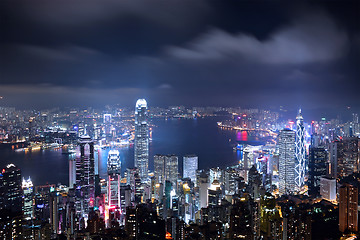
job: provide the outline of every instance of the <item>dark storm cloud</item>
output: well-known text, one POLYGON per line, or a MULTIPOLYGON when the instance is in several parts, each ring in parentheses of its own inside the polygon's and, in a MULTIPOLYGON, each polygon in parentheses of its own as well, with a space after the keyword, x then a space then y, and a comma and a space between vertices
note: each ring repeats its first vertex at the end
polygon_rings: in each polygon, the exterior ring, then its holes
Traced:
POLYGON ((328 17, 322 14, 314 14, 295 21, 295 23, 288 26, 273 33, 269 38, 262 41, 253 36, 241 33, 235 34, 231 34, 218 29, 214 29, 188 44, 188 47, 169 47, 168 52, 172 56, 186 60, 215 60, 238 57, 245 58, 251 61, 274 64, 301 64, 315 62, 323 62, 335 60, 345 55, 348 47, 348 35, 341 29, 328 17))
POLYGON ((20 105, 24 98, 30 106, 67 105, 86 105, 114 103, 132 104, 137 97, 146 97, 154 105, 182 104, 193 105, 278 105, 285 102, 294 106, 326 106, 335 102, 342 104, 349 100, 358 99, 352 89, 356 89, 359 73, 355 62, 358 58, 359 28, 351 22, 355 15, 351 7, 334 8, 320 2, 313 11, 313 5, 301 4, 301 10, 296 10, 285 2, 199 1, 187 0, 183 1, 147 0, 130 1, 106 0, 74 0, 34 0, 30 1, 1 1, 0 6, 0 94, 5 96, 3 103, 20 105), (349 91, 346 86, 351 83, 354 87, 349 91), (345 8, 340 15, 335 10, 345 8))

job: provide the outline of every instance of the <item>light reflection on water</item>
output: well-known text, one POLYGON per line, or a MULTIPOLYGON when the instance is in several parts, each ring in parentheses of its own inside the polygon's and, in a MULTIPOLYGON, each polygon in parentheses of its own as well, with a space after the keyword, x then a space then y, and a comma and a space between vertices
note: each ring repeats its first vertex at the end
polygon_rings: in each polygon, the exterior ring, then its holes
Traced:
MULTIPOLYGON (((195 119, 175 119, 171 120, 157 119, 152 121, 157 126, 153 128, 153 140, 150 144, 150 153, 149 169, 153 169, 153 156, 156 154, 175 154, 179 156, 179 170, 182 174, 182 156, 189 154, 197 154, 199 157, 199 168, 202 169, 219 166, 223 167, 238 164, 242 154, 238 151, 233 152, 233 146, 239 141, 252 141, 256 140, 252 136, 248 136, 246 132, 237 132, 229 130, 222 130, 218 128, 216 122, 223 119, 215 118, 195 119)), ((69 157, 75 157, 72 155, 62 154, 62 149, 28 152, 15 152, 10 149, 0 149, 0 166, 4 167, 9 163, 13 163, 21 168, 23 177, 31 176, 35 185, 39 185, 47 183, 59 183, 68 184, 68 163, 69 157)), ((134 157, 134 153, 133 146, 123 148, 119 148, 122 172, 129 168, 133 167, 134 157)), ((101 177, 105 177, 107 169, 107 157, 109 149, 99 149, 96 155, 99 161, 99 173, 101 177)))

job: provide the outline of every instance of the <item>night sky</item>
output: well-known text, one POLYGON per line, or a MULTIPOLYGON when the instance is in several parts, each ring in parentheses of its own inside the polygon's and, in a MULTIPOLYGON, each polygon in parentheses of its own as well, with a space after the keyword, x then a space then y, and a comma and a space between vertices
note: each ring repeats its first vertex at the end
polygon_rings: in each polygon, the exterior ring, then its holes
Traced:
POLYGON ((275 107, 282 105, 288 108, 321 109, 341 109, 347 106, 360 109, 360 1, 305 1, 297 3, 293 1, 246 1, 158 0, 12 0, 0 2, 0 94, 3 98, 0 105, 20 107, 44 108, 58 106, 103 106, 107 104, 119 104, 125 106, 133 106, 138 98, 145 97, 152 106, 184 105, 189 106, 212 105, 216 106, 275 107))

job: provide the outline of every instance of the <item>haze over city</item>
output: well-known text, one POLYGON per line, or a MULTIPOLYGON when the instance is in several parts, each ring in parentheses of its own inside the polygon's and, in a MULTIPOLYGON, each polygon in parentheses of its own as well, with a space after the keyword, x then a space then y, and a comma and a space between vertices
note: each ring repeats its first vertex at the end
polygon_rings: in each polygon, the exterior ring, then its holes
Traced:
POLYGON ((68 1, 17 1, 1 1, 0 44, 1 53, 0 62, 0 92, 2 105, 20 107, 45 108, 61 106, 103 106, 109 104, 133 105, 137 98, 144 97, 155 106, 181 105, 194 106, 234 106, 276 108, 281 105, 287 108, 322 109, 343 109, 346 105, 358 109, 360 31, 358 21, 359 1, 322 1, 300 2, 274 1, 164 1, 160 0, 148 1, 68 1))

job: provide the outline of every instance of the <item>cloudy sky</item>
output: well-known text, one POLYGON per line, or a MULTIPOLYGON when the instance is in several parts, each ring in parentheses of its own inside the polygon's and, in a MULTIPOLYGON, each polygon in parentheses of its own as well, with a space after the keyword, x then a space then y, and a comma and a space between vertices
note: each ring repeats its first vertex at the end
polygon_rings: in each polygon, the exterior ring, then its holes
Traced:
POLYGON ((256 107, 275 107, 281 105, 291 108, 301 107, 311 109, 337 109, 345 106, 360 107, 360 1, 315 1, 299 3, 292 1, 258 1, 150 0, 10 0, 0 1, 0 94, 3 98, 0 105, 43 108, 57 106, 102 106, 108 104, 133 105, 137 98, 146 97, 150 105, 165 106, 179 104, 191 106, 210 105, 256 107))

